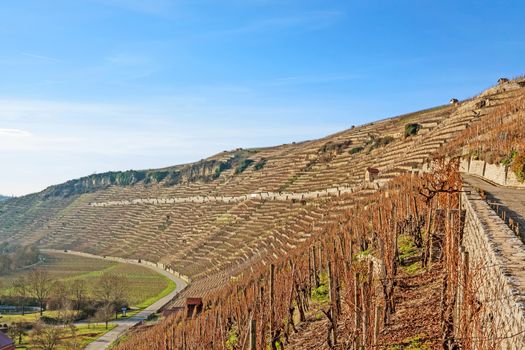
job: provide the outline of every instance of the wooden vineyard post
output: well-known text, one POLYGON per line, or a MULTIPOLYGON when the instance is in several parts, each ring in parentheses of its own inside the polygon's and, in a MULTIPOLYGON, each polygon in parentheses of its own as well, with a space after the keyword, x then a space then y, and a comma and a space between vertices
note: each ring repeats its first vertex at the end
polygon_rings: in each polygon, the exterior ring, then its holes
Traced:
POLYGON ((362 343, 365 347, 366 348, 369 343, 368 333, 369 329, 368 327, 369 325, 369 308, 368 304, 369 300, 367 300, 369 286, 368 285, 368 281, 365 281, 362 288, 361 289, 362 321, 362 343))
POLYGON ((430 202, 430 206, 428 211, 425 232, 426 236, 424 248, 423 261, 423 267, 427 267, 429 261, 429 257, 431 248, 430 246, 431 238, 431 232, 432 224, 431 226, 432 216, 432 202, 430 202))
POLYGON ((314 269, 312 259, 312 251, 311 246, 308 250, 308 267, 309 281, 310 285, 313 285, 314 283, 314 276, 313 278, 314 273, 314 269))
POLYGON ((333 267, 330 261, 327 261, 328 274, 329 292, 330 308, 329 312, 331 317, 330 316, 330 320, 332 325, 330 331, 331 333, 332 345, 336 346, 337 342, 337 297, 338 299, 337 293, 337 289, 334 277, 333 271, 333 267))
POLYGON ((275 305, 274 300, 275 291, 274 287, 275 273, 275 265, 271 263, 270 268, 270 287, 269 285, 270 291, 270 320, 269 324, 270 328, 270 334, 271 348, 272 350, 276 350, 275 344, 274 333, 275 333, 274 326, 274 309, 275 305))
POLYGON ((378 340, 380 324, 381 312, 381 307, 378 305, 377 304, 375 308, 374 319, 374 327, 373 344, 376 348, 378 345, 378 340))
POLYGON ((318 264, 317 269, 318 267, 318 272, 320 275, 322 268, 323 264, 322 263, 322 245, 321 243, 318 247, 318 264))
POLYGON ((354 326, 356 334, 356 345, 360 347, 359 335, 358 337, 361 321, 360 323, 361 317, 359 298, 360 294, 359 286, 359 282, 360 276, 358 272, 355 272, 354 275, 354 326))
POLYGON ((367 276, 368 287, 371 289, 372 285, 373 273, 373 261, 371 260, 369 260, 368 267, 368 272, 367 270, 368 275, 367 276))
POLYGON ((256 320, 254 319, 253 318, 250 322, 250 335, 249 346, 249 350, 258 350, 256 349, 257 345, 256 328, 256 320))
MULTIPOLYGON (((460 299, 462 304, 465 304, 466 296, 468 292, 468 286, 469 280, 468 282, 469 270, 469 252, 462 247, 461 256, 461 266, 462 266, 460 278, 462 279, 460 283, 461 287, 460 299)), ((463 333, 469 330, 465 329, 462 320, 467 318, 469 315, 464 315, 468 308, 464 307, 462 311, 459 315, 458 321, 459 325, 460 335, 463 336, 462 332, 463 333)))
POLYGON ((317 263, 316 249, 315 245, 313 245, 311 251, 312 249, 312 256, 313 274, 315 282, 315 286, 317 289, 320 285, 320 282, 318 272, 319 269, 317 263))

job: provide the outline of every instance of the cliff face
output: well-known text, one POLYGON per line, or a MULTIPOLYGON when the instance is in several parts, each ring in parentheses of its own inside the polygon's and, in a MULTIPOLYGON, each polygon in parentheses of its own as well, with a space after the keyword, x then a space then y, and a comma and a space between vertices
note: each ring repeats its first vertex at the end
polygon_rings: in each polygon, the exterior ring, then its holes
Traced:
POLYGON ((39 194, 44 198, 55 197, 67 197, 84 194, 106 189, 111 186, 128 187, 140 184, 145 185, 154 185, 158 184, 165 187, 174 186, 185 183, 196 182, 201 182, 205 183, 210 182, 216 179, 226 170, 235 169, 237 174, 241 173, 249 165, 254 162, 247 157, 258 152, 255 150, 237 150, 230 152, 223 152, 222 154, 194 163, 182 165, 161 169, 116 171, 90 175, 79 179, 70 180, 65 183, 48 187, 39 194))

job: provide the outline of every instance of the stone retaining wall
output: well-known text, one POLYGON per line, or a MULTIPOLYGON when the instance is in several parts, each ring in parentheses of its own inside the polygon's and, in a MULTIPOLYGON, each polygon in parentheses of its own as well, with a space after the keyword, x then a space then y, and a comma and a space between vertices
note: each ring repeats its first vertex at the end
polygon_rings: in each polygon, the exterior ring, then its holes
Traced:
MULTIPOLYGON (((463 246, 470 256, 469 267, 473 284, 477 299, 481 302, 481 329, 479 333, 470 329, 474 338, 474 349, 486 348, 487 344, 494 343, 497 349, 525 349, 525 246, 522 242, 479 196, 475 191, 465 185, 465 190, 469 191, 462 194, 462 205, 466 213, 466 217, 463 240, 463 246)), ((475 169, 481 168, 477 164, 475 169)))
POLYGON ((496 164, 490 164, 482 160, 466 159, 462 159, 460 165, 460 171, 466 173, 482 177, 492 182, 503 186, 525 188, 525 183, 519 181, 513 171, 507 166, 496 164))
POLYGON ((203 196, 159 198, 140 198, 129 200, 125 200, 101 202, 95 202, 89 203, 90 206, 95 207, 124 206, 135 205, 154 205, 163 204, 186 203, 203 203, 214 202, 233 203, 252 200, 296 201, 326 197, 340 196, 345 194, 352 193, 370 187, 370 183, 363 183, 358 185, 349 187, 345 186, 334 187, 316 191, 306 192, 260 192, 237 196, 203 196))

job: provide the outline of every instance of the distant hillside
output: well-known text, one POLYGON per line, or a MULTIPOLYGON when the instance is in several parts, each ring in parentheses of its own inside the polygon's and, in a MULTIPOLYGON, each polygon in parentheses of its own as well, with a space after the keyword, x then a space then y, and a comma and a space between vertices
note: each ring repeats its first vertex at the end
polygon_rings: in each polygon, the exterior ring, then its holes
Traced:
POLYGON ((11 198, 12 198, 12 197, 0 195, 0 202, 3 201, 7 200, 11 198))
POLYGON ((39 193, 11 199, 0 204, 0 242, 36 243, 49 248, 78 250, 96 254, 138 258, 165 263, 181 273, 197 279, 221 272, 224 278, 248 266, 266 254, 283 254, 314 233, 319 223, 334 219, 334 213, 327 211, 328 205, 344 210, 353 205, 356 199, 400 174, 419 171, 428 159, 472 124, 498 106, 517 99, 524 92, 520 83, 511 81, 503 86, 498 85, 471 99, 354 127, 320 139, 259 149, 240 149, 220 153, 197 162, 160 169, 119 171, 92 175, 50 187, 39 193))
MULTIPOLYGON (((92 175, 50 187, 41 192, 0 202, 0 241, 22 244, 36 243, 43 248, 68 249, 101 255, 125 257, 159 262, 190 278, 192 282, 172 305, 182 305, 184 297, 204 297, 260 263, 285 256, 311 238, 339 229, 346 221, 345 214, 358 207, 379 189, 400 175, 420 172, 436 154, 446 155, 477 154, 490 145, 493 159, 500 162, 512 156, 511 164, 522 164, 519 157, 507 149, 507 145, 516 145, 515 138, 504 124, 495 135, 488 133, 479 134, 481 127, 469 131, 470 127, 499 111, 523 111, 523 81, 511 81, 491 88, 471 99, 357 126, 320 139, 259 149, 239 149, 221 153, 196 162, 159 169, 118 171, 92 175), (507 132, 503 138, 509 142, 503 144, 500 131, 507 132)), ((368 251, 369 241, 359 240, 354 243, 360 250, 368 251)))

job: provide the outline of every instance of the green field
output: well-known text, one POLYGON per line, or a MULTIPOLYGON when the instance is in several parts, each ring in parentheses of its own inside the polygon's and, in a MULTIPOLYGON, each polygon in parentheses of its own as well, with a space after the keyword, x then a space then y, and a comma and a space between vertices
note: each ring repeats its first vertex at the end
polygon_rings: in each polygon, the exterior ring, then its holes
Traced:
MULTIPOLYGON (((95 340, 117 326, 114 324, 109 324, 107 330, 104 324, 92 324, 88 325, 84 325, 76 326, 75 337, 77 344, 80 344, 80 348, 83 348, 95 340)), ((16 349, 22 350, 31 348, 29 342, 31 338, 27 335, 22 336, 22 343, 20 344, 18 343, 18 339, 16 339, 16 349)), ((60 338, 65 342, 72 341, 73 337, 71 330, 65 327, 63 337, 60 338)), ((56 350, 69 350, 70 346, 66 343, 67 344, 62 344, 56 347, 56 350)))
MULTIPOLYGON (((121 274, 127 277, 130 282, 128 300, 132 307, 144 308, 163 296, 169 294, 175 287, 175 283, 168 278, 153 271, 146 267, 103 260, 76 256, 67 254, 54 253, 52 254, 46 254, 46 259, 44 263, 40 264, 37 268, 45 270, 55 279, 67 283, 76 279, 81 279, 86 280, 88 287, 88 296, 93 297, 93 291, 89 288, 96 284, 98 278, 104 273, 112 273, 121 274)), ((0 297, 12 295, 11 282, 21 275, 28 274, 29 270, 23 270, 8 275, 0 276, 0 297)))

